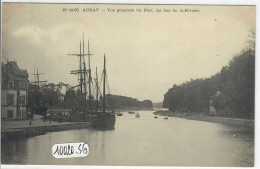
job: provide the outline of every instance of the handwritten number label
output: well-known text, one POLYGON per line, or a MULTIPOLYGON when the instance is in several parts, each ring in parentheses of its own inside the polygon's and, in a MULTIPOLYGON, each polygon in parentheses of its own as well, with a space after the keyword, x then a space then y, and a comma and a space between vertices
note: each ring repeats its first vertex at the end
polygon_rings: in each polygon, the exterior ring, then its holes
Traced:
POLYGON ((85 142, 80 142, 78 143, 69 143, 57 144, 53 145, 52 149, 52 153, 55 158, 63 158, 80 157, 84 157, 88 155, 89 153, 89 147, 87 143, 85 142))

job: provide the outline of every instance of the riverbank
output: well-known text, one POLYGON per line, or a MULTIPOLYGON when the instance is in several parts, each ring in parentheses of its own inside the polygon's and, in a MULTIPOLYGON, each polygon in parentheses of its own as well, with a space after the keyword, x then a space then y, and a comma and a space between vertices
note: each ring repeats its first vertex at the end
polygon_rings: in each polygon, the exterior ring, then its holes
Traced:
POLYGON ((250 127, 254 127, 254 120, 246 119, 232 118, 224 117, 210 116, 202 114, 198 114, 192 113, 194 114, 188 113, 175 113, 168 110, 164 111, 160 110, 153 113, 156 115, 172 117, 182 118, 190 120, 204 121, 209 122, 220 123, 229 125, 246 126, 250 127))
POLYGON ((150 109, 146 108, 140 109, 142 108, 123 108, 119 109, 115 109, 115 112, 125 112, 134 111, 138 112, 139 111, 151 111, 155 109, 152 108, 150 109))

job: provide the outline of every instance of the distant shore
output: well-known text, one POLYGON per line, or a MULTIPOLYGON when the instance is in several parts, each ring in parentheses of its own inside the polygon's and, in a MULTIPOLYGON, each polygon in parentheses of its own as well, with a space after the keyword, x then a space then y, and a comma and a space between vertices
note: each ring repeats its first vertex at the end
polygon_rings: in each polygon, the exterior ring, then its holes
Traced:
POLYGON ((190 120, 204 121, 209 122, 220 123, 229 125, 246 126, 250 127, 254 127, 254 120, 246 119, 234 118, 222 117, 214 116, 210 116, 202 114, 198 114, 192 113, 194 114, 188 113, 175 113, 168 110, 164 111, 160 110, 153 113, 156 115, 172 117, 182 118, 190 120))
POLYGON ((136 111, 151 111, 155 109, 151 108, 143 108, 131 107, 129 108, 124 108, 114 109, 117 113, 117 111, 121 112, 136 111))

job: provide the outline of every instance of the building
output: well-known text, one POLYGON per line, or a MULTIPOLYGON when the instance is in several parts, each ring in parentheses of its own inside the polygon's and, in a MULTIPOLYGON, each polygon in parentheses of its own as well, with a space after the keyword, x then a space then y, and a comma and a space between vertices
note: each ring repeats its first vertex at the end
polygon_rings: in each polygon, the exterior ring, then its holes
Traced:
POLYGON ((19 68, 16 62, 17 61, 7 61, 6 65, 2 63, 2 70, 1 93, 2 91, 1 98, 1 118, 4 119, 21 119, 26 118, 28 113, 27 109, 28 89, 29 85, 28 76, 27 70, 23 70, 19 68))
POLYGON ((58 102, 60 103, 64 103, 64 98, 65 98, 64 94, 60 93, 58 95, 58 102))
POLYGON ((213 116, 218 114, 217 113, 215 106, 214 107, 213 97, 210 98, 209 107, 209 115, 213 116))
POLYGON ((47 111, 47 116, 53 115, 51 116, 60 115, 66 115, 67 116, 71 114, 72 110, 73 109, 59 108, 49 108, 47 111))
POLYGON ((210 97, 209 106, 209 115, 213 116, 217 115, 217 111, 215 106, 214 103, 214 99, 222 94, 221 93, 220 91, 217 91, 215 95, 210 97))

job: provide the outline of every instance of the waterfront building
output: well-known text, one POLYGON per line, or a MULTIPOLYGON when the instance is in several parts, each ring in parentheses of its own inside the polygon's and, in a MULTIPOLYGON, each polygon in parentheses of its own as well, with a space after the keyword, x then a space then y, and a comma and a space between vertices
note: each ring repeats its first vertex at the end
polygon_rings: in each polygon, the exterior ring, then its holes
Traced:
POLYGON ((214 99, 220 95, 221 95, 221 92, 219 91, 217 91, 215 95, 210 97, 209 106, 209 115, 213 116, 217 115, 217 110, 214 104, 214 99))
POLYGON ((47 111, 47 116, 52 115, 52 116, 59 115, 66 115, 67 116, 71 114, 72 110, 73 109, 61 108, 49 108, 47 111))
POLYGON ((64 94, 60 93, 58 95, 58 102, 60 103, 64 103, 64 98, 65 98, 64 94))
POLYGON ((2 73, 1 90, 2 94, 1 95, 1 118, 4 119, 22 119, 27 117, 28 112, 27 107, 28 91, 29 83, 27 70, 23 70, 19 68, 16 61, 7 61, 7 63, 6 64, 2 63, 2 73))
POLYGON ((216 108, 215 108, 213 100, 213 97, 211 97, 209 103, 209 115, 211 115, 212 116, 217 114, 216 108))

